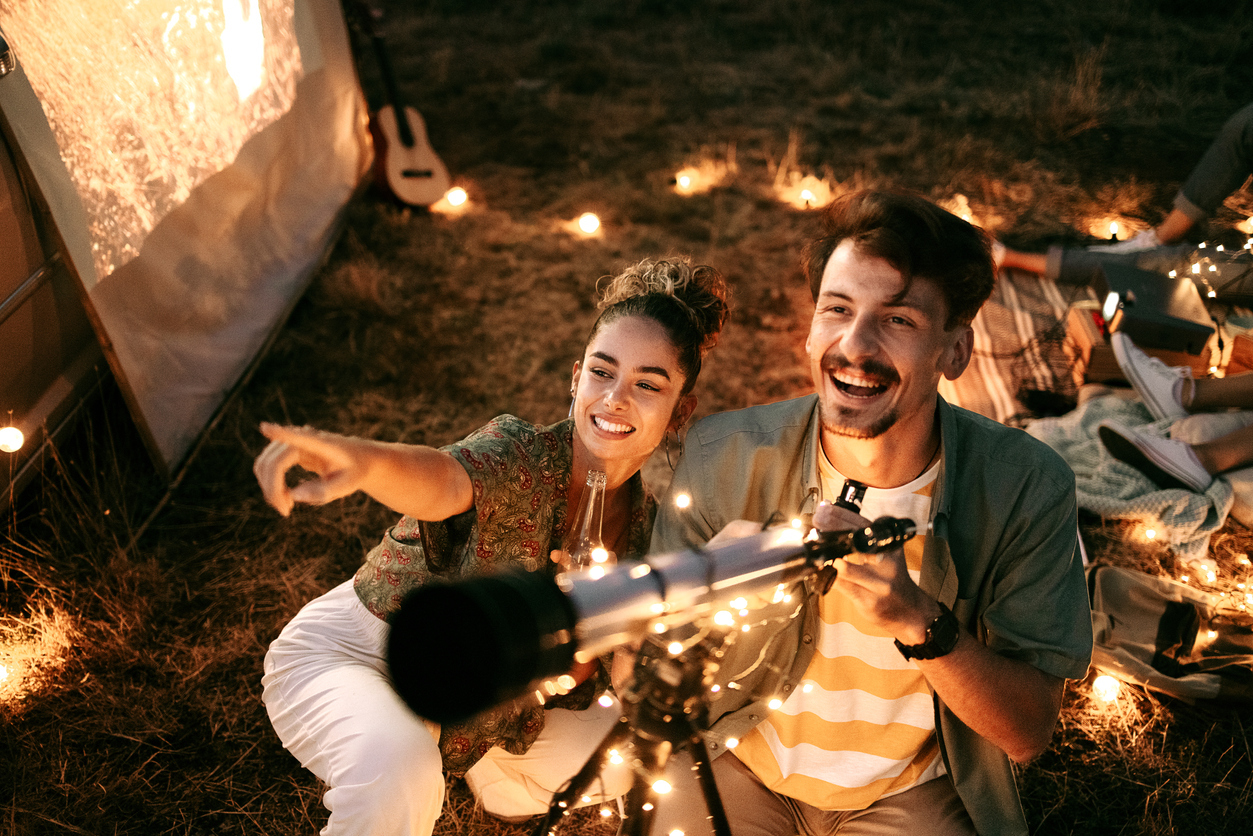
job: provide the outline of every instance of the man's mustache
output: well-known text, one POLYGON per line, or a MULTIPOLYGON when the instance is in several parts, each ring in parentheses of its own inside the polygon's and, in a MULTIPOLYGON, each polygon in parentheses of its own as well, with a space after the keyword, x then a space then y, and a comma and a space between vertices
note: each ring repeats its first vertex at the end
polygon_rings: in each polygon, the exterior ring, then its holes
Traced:
POLYGON ((830 352, 823 357, 821 367, 827 373, 836 372, 853 371, 863 376, 879 380, 886 384, 898 383, 900 379, 895 369, 879 361, 871 359, 855 364, 842 355, 836 352, 830 352))

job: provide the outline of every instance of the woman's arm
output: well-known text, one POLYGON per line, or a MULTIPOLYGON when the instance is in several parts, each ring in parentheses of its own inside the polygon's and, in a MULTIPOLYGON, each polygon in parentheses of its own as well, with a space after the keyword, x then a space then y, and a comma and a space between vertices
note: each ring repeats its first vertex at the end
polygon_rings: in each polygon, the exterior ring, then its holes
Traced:
POLYGON ((373 441, 301 427, 285 427, 263 422, 261 432, 271 441, 254 462, 253 469, 267 501, 286 517, 297 502, 322 504, 360 490, 398 512, 422 520, 442 520, 473 508, 473 490, 469 476, 459 462, 448 453, 430 447, 373 441), (315 473, 318 477, 288 488, 286 472, 298 465, 315 473))

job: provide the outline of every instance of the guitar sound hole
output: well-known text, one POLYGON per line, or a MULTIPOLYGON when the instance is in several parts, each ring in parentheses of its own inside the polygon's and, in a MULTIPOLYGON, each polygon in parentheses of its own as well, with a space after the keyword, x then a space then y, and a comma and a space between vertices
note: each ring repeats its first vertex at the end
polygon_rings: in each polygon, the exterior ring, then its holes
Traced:
POLYGON ((404 178, 431 178, 434 176, 434 172, 429 169, 404 169, 401 173, 404 178))

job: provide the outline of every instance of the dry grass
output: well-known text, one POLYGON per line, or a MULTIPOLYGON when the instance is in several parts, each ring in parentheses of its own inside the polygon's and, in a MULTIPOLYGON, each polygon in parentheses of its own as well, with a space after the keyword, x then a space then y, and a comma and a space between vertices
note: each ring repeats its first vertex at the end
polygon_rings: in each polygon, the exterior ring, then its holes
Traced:
MULTIPOLYGON (((541 423, 564 417, 566 381, 591 321, 595 279, 643 256, 687 252, 724 270, 734 289, 735 314, 698 387, 703 413, 789 397, 810 387, 801 354, 810 303, 796 263, 813 216, 780 203, 774 191, 780 170, 814 177, 832 187, 900 184, 945 200, 963 194, 971 211, 1018 246, 1083 240, 1089 221, 1108 212, 1144 225, 1156 220, 1212 133, 1253 88, 1252 31, 1235 9, 1209 18, 1203 4, 1057 1, 1040 4, 905 2, 824 3, 811 0, 511 4, 430 2, 393 10, 386 29, 403 87, 426 118, 432 143, 471 196, 472 210, 455 219, 397 208, 368 196, 352 206, 341 242, 260 369, 215 429, 170 500, 129 549, 161 491, 143 471, 125 421, 96 421, 84 444, 61 451, 47 480, 4 525, 8 543, 0 547, 0 635, 69 648, 24 701, 6 703, 0 727, 0 784, 12 795, 0 812, 0 831, 16 834, 310 834, 324 823, 320 786, 279 746, 259 702, 263 649, 301 604, 350 574, 393 515, 356 497, 282 519, 264 506, 250 476, 260 419, 305 423, 375 437, 441 445, 505 410, 541 423), (691 196, 676 195, 672 181, 679 168, 721 165, 722 185, 691 196), (581 241, 559 229, 587 209, 602 215, 604 235, 581 241)), ((1239 712, 1131 692, 1113 708, 1097 707, 1075 683, 1054 746, 1021 774, 1028 817, 1043 833, 1244 833, 1252 805, 1253 757, 1239 712)), ((1170 554, 1136 542, 1134 525, 1092 520, 1084 532, 1100 558, 1178 576, 1170 554)), ((522 834, 529 829, 483 818, 460 782, 453 782, 439 833, 522 834)), ((1237 583, 1253 537, 1232 523, 1213 542, 1222 585, 1237 583)), ((564 830, 591 835, 612 829, 589 812, 564 830)), ((371 96, 379 88, 368 56, 362 74, 371 96)), ((1214 226, 1240 218, 1235 205, 1214 226)))

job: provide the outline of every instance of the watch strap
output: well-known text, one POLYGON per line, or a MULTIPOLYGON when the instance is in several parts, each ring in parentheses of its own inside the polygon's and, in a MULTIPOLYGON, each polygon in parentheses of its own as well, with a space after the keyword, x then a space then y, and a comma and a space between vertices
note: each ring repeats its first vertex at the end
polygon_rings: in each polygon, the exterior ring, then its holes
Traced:
POLYGON ((954 649, 960 637, 960 627, 951 609, 941 602, 936 601, 942 613, 934 619, 927 629, 925 642, 913 645, 905 645, 894 639, 895 646, 905 659, 921 659, 926 660, 942 657, 954 649))

